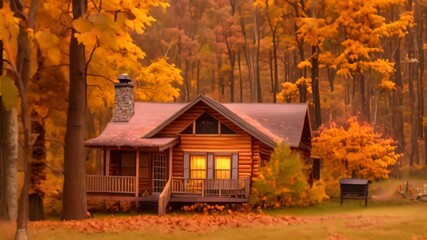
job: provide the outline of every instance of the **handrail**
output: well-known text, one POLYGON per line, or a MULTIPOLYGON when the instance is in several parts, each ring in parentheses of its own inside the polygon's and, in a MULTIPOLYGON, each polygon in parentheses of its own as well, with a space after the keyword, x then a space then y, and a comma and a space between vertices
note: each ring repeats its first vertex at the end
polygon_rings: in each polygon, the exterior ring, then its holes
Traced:
POLYGON ((163 216, 166 212, 166 209, 167 205, 169 202, 171 194, 171 184, 172 180, 170 179, 169 179, 164 188, 162 192, 159 197, 158 204, 158 214, 159 216, 163 216))
POLYGON ((101 192, 108 193, 110 192, 115 193, 135 193, 135 188, 136 176, 116 176, 94 175, 86 175, 86 192, 103 193, 101 192))
POLYGON ((248 198, 250 189, 250 178, 234 179, 210 179, 194 178, 194 179, 174 177, 171 183, 171 194, 192 194, 201 195, 201 197, 212 196, 236 196, 248 198))

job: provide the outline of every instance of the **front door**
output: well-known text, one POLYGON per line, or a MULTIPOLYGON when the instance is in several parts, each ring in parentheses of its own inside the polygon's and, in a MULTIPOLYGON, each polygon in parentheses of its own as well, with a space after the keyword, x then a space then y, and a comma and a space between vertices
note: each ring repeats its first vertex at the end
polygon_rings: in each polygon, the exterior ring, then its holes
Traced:
POLYGON ((167 154, 157 153, 156 153, 152 155, 153 159, 153 192, 156 193, 161 193, 167 181, 167 154))
POLYGON ((139 182, 139 186, 140 194, 144 196, 149 195, 150 192, 151 194, 152 185, 151 178, 152 180, 151 173, 151 154, 148 152, 140 152, 139 155, 139 182))

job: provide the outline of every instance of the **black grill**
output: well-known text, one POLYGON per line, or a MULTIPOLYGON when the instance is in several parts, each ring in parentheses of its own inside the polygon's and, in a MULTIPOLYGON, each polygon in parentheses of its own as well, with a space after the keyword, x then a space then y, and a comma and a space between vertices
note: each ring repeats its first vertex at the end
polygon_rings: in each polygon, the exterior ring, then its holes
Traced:
POLYGON ((343 204, 343 200, 344 198, 351 199, 364 199, 365 201, 365 207, 367 206, 368 192, 368 185, 370 182, 369 180, 365 179, 344 178, 340 180, 341 200, 341 204, 343 204))

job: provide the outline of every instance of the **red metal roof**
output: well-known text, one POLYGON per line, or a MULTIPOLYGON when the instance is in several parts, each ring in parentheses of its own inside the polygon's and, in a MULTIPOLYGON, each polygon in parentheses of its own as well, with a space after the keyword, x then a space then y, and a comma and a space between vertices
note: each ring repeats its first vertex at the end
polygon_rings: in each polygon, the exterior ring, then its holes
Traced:
POLYGON ((201 101, 214 109, 251 135, 273 148, 277 141, 282 141, 287 143, 292 147, 299 147, 300 142, 307 113, 307 104, 278 104, 256 103, 230 103, 222 104, 205 96, 200 96, 189 103, 157 103, 135 102, 135 115, 127 122, 110 122, 99 137, 86 141, 85 145, 91 147, 111 146, 150 147, 159 147, 171 144, 176 138, 152 138, 154 135, 197 103, 201 101))

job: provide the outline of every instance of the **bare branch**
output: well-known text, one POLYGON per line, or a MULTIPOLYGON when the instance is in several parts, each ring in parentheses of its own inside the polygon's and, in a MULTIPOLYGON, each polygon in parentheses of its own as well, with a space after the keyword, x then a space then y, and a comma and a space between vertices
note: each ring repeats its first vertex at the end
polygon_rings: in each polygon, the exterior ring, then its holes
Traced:
POLYGON ((110 82, 114 84, 116 82, 111 79, 105 76, 97 74, 93 74, 89 73, 85 76, 89 76, 102 78, 109 81, 110 82))

